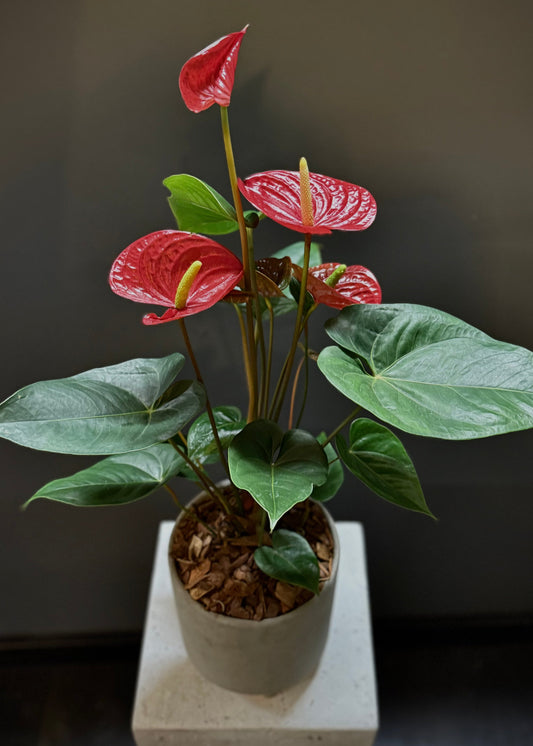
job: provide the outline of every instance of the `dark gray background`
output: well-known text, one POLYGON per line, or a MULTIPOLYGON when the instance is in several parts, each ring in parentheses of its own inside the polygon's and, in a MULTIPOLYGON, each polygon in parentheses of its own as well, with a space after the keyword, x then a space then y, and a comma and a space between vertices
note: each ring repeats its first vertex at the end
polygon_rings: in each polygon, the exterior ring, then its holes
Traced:
MULTIPOLYGON (((139 356, 158 356, 182 349, 176 324, 147 329, 139 323, 145 308, 112 295, 105 280, 114 257, 131 241, 156 229, 174 226, 160 181, 171 173, 190 172, 229 195, 216 107, 197 116, 183 106, 177 87, 178 70, 189 56, 222 35, 252 24, 242 44, 230 116, 240 174, 272 168, 296 168, 300 155, 306 155, 313 170, 364 185, 374 193, 379 206, 376 224, 364 234, 337 234, 324 239, 326 259, 366 264, 378 275, 387 302, 418 302, 446 310, 506 341, 533 348, 532 252, 533 214, 532 5, 528 2, 378 0, 374 2, 287 0, 264 3, 152 0, 50 0, 3 4, 1 30, 2 115, 1 120, 1 399, 25 384, 139 356)), ((439 523, 393 508, 348 477, 341 495, 330 505, 336 518, 362 520, 366 530, 373 608, 376 616, 527 615, 533 611, 531 529, 533 519, 531 433, 518 433, 490 440, 452 443, 404 437, 439 523)), ((0 636, 139 630, 142 622, 158 521, 174 517, 174 506, 164 492, 123 508, 85 510, 39 501, 22 514, 18 506, 46 481, 79 470, 91 460, 33 452, 6 442, 0 443, 1 489, 0 636)), ((238 338, 231 309, 225 307, 191 318, 190 329, 214 403, 244 402, 238 338)), ((332 429, 348 410, 346 402, 315 375, 311 395, 313 413, 304 424, 311 430, 332 429)), ((260 256, 294 241, 294 235, 280 227, 262 225, 256 237, 260 256)), ((319 323, 312 340, 316 347, 325 342, 319 323)), ((221 241, 237 251, 234 236, 221 241)), ((181 496, 191 495, 194 487, 183 485, 181 496)))

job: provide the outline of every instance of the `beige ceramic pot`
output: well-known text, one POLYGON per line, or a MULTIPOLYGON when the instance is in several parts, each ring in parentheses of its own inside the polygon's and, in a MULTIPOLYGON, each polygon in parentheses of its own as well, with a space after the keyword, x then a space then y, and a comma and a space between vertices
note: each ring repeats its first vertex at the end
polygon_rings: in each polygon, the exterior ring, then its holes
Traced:
MULTIPOLYGON (((191 662, 205 678, 226 689, 249 694, 274 695, 311 676, 319 662, 327 639, 339 559, 339 542, 333 519, 321 505, 328 520, 334 543, 334 552, 331 578, 325 583, 320 594, 296 609, 275 618, 258 621, 238 619, 207 611, 201 603, 193 600, 179 578, 173 559, 169 557, 171 579, 183 640, 191 662)), ((202 493, 192 501, 204 498, 202 493)), ((168 551, 173 543, 173 530, 168 551)))

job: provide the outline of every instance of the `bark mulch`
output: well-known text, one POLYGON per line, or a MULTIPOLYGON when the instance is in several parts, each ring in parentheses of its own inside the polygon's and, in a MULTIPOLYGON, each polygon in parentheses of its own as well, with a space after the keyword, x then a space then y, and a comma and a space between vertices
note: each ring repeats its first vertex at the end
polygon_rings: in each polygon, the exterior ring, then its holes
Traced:
MULTIPOLYGON (((253 554, 259 543, 255 520, 256 506, 247 493, 241 493, 246 514, 242 517, 228 517, 213 498, 207 495, 183 516, 174 534, 170 555, 175 561, 179 576, 193 599, 200 602, 210 611, 236 618, 258 620, 275 617, 293 610, 313 597, 310 591, 273 579, 262 572, 255 563, 253 554), (204 523, 213 528, 213 535, 204 523)), ((333 540, 327 520, 319 504, 306 501, 293 507, 276 526, 296 531, 306 538, 318 558, 320 573, 320 588, 331 575, 333 552, 333 540)), ((263 533, 263 544, 271 544, 268 532, 263 533)))

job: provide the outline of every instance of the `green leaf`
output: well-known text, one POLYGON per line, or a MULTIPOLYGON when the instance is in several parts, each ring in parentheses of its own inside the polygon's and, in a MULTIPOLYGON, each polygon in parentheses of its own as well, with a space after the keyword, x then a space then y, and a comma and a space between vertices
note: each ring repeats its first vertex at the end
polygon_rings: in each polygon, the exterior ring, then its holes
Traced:
MULTIPOLYGON (((297 303, 292 298, 293 297, 280 296, 275 296, 268 299, 272 307, 273 315, 275 318, 290 312, 296 311, 297 307, 297 303)), ((268 309, 267 304, 264 298, 260 297, 260 304, 263 320, 270 320, 270 313, 268 309)), ((281 292, 287 292, 286 288, 281 292)))
POLYGON ((523 348, 497 341, 477 329, 446 313, 423 306, 398 304, 394 305, 356 305, 343 309, 337 317, 326 323, 326 329, 331 338, 343 348, 329 347, 322 351, 318 359, 318 366, 327 379, 346 396, 384 421, 410 433, 446 439, 470 439, 484 437, 533 427, 533 353, 523 348))
POLYGON ((415 468, 401 441, 386 427, 369 419, 361 418, 354 421, 350 428, 348 446, 342 436, 337 436, 336 441, 340 456, 350 471, 375 493, 379 496, 399 506, 434 517, 427 506, 415 468))
MULTIPOLYGON (((289 291, 293 298, 296 304, 298 305, 301 288, 301 284, 296 278, 292 277, 289 283, 289 291)), ((305 295, 303 309, 303 311, 304 317, 310 309, 315 305, 314 299, 310 292, 306 290, 305 295)))
POLYGON ((267 420, 258 420, 248 424, 233 440, 229 448, 228 456, 231 479, 236 486, 249 492, 258 503, 267 511, 270 521, 271 531, 277 522, 292 506, 308 497, 311 493, 314 484, 322 484, 326 481, 328 469, 327 459, 322 448, 313 436, 302 430, 291 430, 284 434, 280 427, 275 423, 267 420))
MULTIPOLYGON (((219 455, 208 414, 204 412, 191 426, 187 435, 188 456, 198 463, 213 463, 219 461, 219 455)), ((245 427, 246 423, 237 407, 228 406, 213 407, 213 413, 219 437, 223 448, 227 449, 235 435, 245 427)))
POLYGON ((180 174, 167 177, 162 184, 171 192, 168 202, 179 226, 180 230, 211 235, 219 235, 233 232, 239 229, 235 210, 230 203, 210 186, 195 177, 185 174, 180 174))
MULTIPOLYGON (((273 257, 278 258, 282 258, 288 256, 293 264, 300 266, 302 266, 304 261, 304 251, 305 241, 298 241, 272 254, 273 257)), ((321 247, 319 243, 312 242, 310 248, 310 257, 309 266, 313 267, 322 264, 321 247)))
POLYGON ((179 473, 185 463, 172 446, 167 444, 158 444, 140 451, 111 456, 69 477, 55 480, 42 487, 25 503, 24 507, 38 498, 45 498, 76 506, 93 506, 116 505, 132 502, 148 495, 164 484, 168 479, 179 473))
POLYGON ((243 213, 246 226, 252 228, 256 228, 260 221, 266 217, 265 214, 260 211, 256 210, 247 210, 243 212, 243 213))
MULTIPOLYGON (((344 472, 341 461, 331 443, 328 443, 324 448, 328 463, 328 474, 326 482, 322 485, 315 485, 310 497, 317 502, 326 502, 335 496, 342 485, 344 480, 344 472)), ((325 433, 321 433, 316 440, 322 445, 326 438, 325 433)))
POLYGON ((205 397, 203 389, 197 382, 182 381, 170 386, 171 382, 184 365, 184 356, 176 353, 164 358, 130 360, 121 364, 95 369, 67 378, 36 383, 21 389, 0 405, 0 436, 27 447, 54 452, 84 455, 112 454, 145 449, 172 436, 203 408, 205 397))
MULTIPOLYGON (((274 253, 272 256, 280 259, 288 256, 293 264, 300 266, 304 263, 304 249, 305 243, 302 241, 298 241, 274 253)), ((289 302, 280 307, 279 315, 296 309, 300 284, 292 277, 289 285, 281 291, 289 302), (298 288, 296 297, 293 295, 296 287, 298 288), (294 296, 297 300, 292 300, 294 296)), ((310 248, 310 257, 309 266, 317 266, 322 263, 321 250, 321 245, 312 241, 310 248)), ((308 292, 308 300, 312 298, 308 292)))
POLYGON ((283 529, 279 529, 272 534, 272 547, 262 546, 255 550, 254 558, 259 568, 268 575, 278 580, 307 589, 318 595, 319 590, 319 567, 317 558, 306 539, 295 532, 283 529))

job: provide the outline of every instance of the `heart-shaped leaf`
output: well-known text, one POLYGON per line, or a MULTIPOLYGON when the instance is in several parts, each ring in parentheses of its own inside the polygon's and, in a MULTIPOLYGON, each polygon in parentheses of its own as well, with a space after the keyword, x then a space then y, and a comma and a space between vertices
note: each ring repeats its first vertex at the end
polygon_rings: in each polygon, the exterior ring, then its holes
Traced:
POLYGON ((239 230, 236 213, 232 205, 214 189, 196 177, 186 174, 168 176, 163 182, 164 186, 170 191, 169 204, 178 224, 180 230, 211 235, 221 235, 239 230))
POLYGON ((249 492, 258 503, 267 511, 270 521, 271 531, 277 522, 292 506, 308 497, 311 493, 314 484, 322 484, 327 480, 328 466, 327 459, 322 448, 313 436, 303 430, 295 429, 284 433, 276 423, 266 420, 258 420, 248 424, 233 440, 229 448, 228 457, 231 479, 236 486, 249 492))
MULTIPOLYGON (((285 269, 288 265, 292 268, 292 264, 302 264, 304 257, 304 242, 296 242, 283 249, 276 252, 271 257, 278 261, 288 258, 291 262, 283 262, 283 266, 285 274, 282 284, 281 291, 284 297, 278 296, 272 296, 269 299, 275 317, 296 311, 297 303, 294 299, 288 283, 293 279, 285 269)), ((310 260, 310 265, 321 264, 321 256, 320 245, 315 242, 311 243, 310 260)), ((266 304, 261 297, 260 302, 263 320, 269 320, 269 312, 266 304)), ((299 293, 299 282, 295 286, 293 285, 294 292, 299 293)), ((257 265, 260 269, 263 261, 268 262, 268 260, 258 260, 257 265)))
POLYGON ((347 307, 325 325, 328 335, 343 348, 329 347, 322 351, 318 359, 318 366, 329 381, 345 395, 384 421, 410 433, 446 439, 474 439, 533 427, 533 353, 523 348, 494 340, 479 330, 446 313, 423 306, 398 304, 394 305, 364 305, 347 307))
MULTIPOLYGON (((187 435, 188 456, 198 463, 213 463, 218 461, 219 457, 218 451, 208 415, 204 413, 192 424, 187 435)), ((219 437, 223 448, 228 448, 235 435, 245 427, 246 423, 237 407, 228 406, 213 407, 213 413, 219 437)))
POLYGON ((0 436, 22 445, 40 450, 83 455, 114 454, 143 449, 171 437, 202 409, 205 399, 203 389, 197 382, 181 381, 170 387, 172 381, 184 364, 184 356, 176 353, 165 358, 151 359, 135 359, 116 365, 91 370, 68 378, 39 382, 21 389, 0 405, 0 436))
MULTIPOLYGON (((298 303, 301 290, 301 283, 294 277, 292 277, 289 284, 289 290, 296 303, 298 303)), ((306 289, 303 310, 304 316, 315 304, 313 297, 310 292, 306 289)))
POLYGON ((158 444, 140 451, 111 456, 69 477, 55 480, 42 487, 26 502, 25 506, 40 497, 76 506, 93 506, 116 505, 132 502, 150 494, 172 477, 178 474, 185 463, 172 446, 167 444, 158 444))
POLYGON ((260 296, 273 297, 284 297, 282 291, 275 282, 261 272, 256 270, 256 275, 255 273, 257 291, 260 296))
MULTIPOLYGON (((331 443, 328 443, 324 448, 325 453, 328 460, 328 474, 326 482, 320 486, 315 485, 311 494, 311 498, 318 502, 326 502, 335 496, 342 485, 344 480, 344 471, 340 460, 331 443)), ((325 433, 321 433, 317 438, 318 442, 322 445, 326 438, 325 433)))
POLYGON ((292 264, 288 256, 286 256, 281 258, 269 257, 256 260, 256 269, 266 276, 280 288, 286 287, 289 281, 292 271, 292 264))
POLYGON ((255 562, 264 573, 278 580, 307 589, 318 595, 319 590, 319 567, 317 558, 306 539, 295 532, 283 529, 279 529, 272 534, 272 547, 262 546, 255 550, 254 555, 255 562))
MULTIPOLYGON (((304 260, 304 251, 305 243, 301 241, 292 244, 274 253, 273 257, 282 259, 288 257, 293 265, 303 266, 304 260)), ((321 245, 312 241, 310 248, 310 253, 309 266, 320 265, 322 261, 321 250, 321 245)), ((292 293, 287 285, 283 290, 285 296, 292 299, 292 293)))
POLYGON ((426 503, 416 470, 401 441, 387 428, 380 424, 365 418, 354 420, 350 428, 348 446, 342 436, 337 436, 336 441, 340 456, 350 471, 379 496, 399 506, 428 515, 433 517, 426 503))

